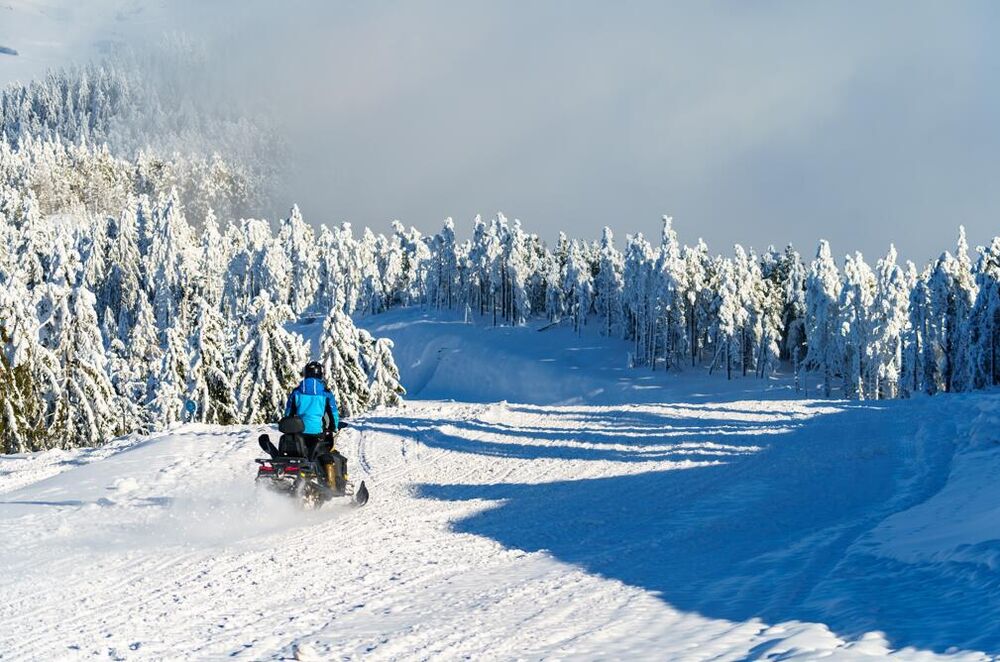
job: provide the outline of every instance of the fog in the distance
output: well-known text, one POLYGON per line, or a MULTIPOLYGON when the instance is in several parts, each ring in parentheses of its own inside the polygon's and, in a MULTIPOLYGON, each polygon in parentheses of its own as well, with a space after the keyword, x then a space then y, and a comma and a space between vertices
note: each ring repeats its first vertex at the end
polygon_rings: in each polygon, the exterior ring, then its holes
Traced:
MULTIPOLYGON (((233 102, 271 111, 289 150, 285 199, 274 202, 276 214, 297 200, 308 220, 333 223, 345 220, 384 231, 393 217, 431 232, 452 215, 465 235, 474 214, 504 211, 550 241, 561 228, 576 236, 597 238, 603 225, 658 237, 660 215, 672 214, 683 241, 704 237, 712 249, 726 253, 735 242, 760 248, 792 241, 807 256, 821 237, 830 240, 837 255, 860 249, 872 261, 894 241, 904 257, 923 262, 954 246, 957 225, 966 224, 971 244, 984 243, 1000 229, 1000 136, 994 119, 1000 115, 1000 53, 991 34, 1000 6, 974 3, 689 3, 508 2, 366 3, 237 1, 122 3, 139 13, 108 14, 123 40, 140 40, 159 30, 184 31, 208 42, 212 66, 233 92, 233 102)), ((0 41, 30 56, 31 47, 0 41)))

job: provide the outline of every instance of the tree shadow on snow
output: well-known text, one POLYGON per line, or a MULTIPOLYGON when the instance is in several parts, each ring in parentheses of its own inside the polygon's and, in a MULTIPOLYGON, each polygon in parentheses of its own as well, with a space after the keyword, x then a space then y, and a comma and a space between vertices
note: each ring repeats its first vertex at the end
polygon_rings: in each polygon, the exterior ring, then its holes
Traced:
POLYGON ((371 421, 374 428, 409 436, 427 445, 472 454, 524 459, 543 458, 645 462, 657 459, 717 460, 720 464, 615 477, 532 484, 518 483, 479 485, 426 484, 418 487, 419 496, 441 500, 490 500, 497 505, 454 524, 457 531, 489 537, 512 549, 546 550, 557 559, 649 591, 676 608, 714 618, 743 621, 756 617, 769 624, 795 620, 825 623, 838 635, 852 639, 870 631, 883 631, 894 648, 911 647, 942 652, 954 647, 1000 653, 1000 575, 986 568, 956 568, 954 564, 908 564, 866 553, 860 538, 890 514, 914 506, 938 490, 947 476, 948 441, 939 441, 920 450, 934 457, 918 463, 902 449, 906 426, 913 427, 920 410, 907 402, 884 406, 850 406, 785 425, 678 417, 626 411, 594 423, 594 427, 621 422, 626 428, 686 430, 685 435, 621 439, 629 450, 600 447, 609 442, 607 435, 573 431, 573 440, 595 443, 593 448, 565 445, 567 430, 546 430, 537 419, 523 436, 505 428, 501 433, 523 441, 527 436, 549 442, 545 445, 477 439, 491 426, 461 421, 434 426, 428 420, 387 417, 371 421), (645 452, 650 444, 682 444, 671 451, 645 452), (698 454, 697 444, 712 441, 724 447, 698 454), (712 425, 737 427, 748 434, 723 434, 712 425), (898 487, 909 479, 910 489, 898 487))
MULTIPOLYGON (((749 445, 735 445, 728 436, 691 433, 681 437, 649 435, 646 442, 660 447, 649 449, 589 448, 588 446, 610 446, 614 443, 605 438, 597 441, 587 438, 585 434, 552 433, 536 432, 523 435, 527 438, 549 442, 543 445, 489 440, 448 433, 449 429, 474 435, 490 433, 491 428, 487 425, 465 422, 451 422, 443 426, 432 425, 425 421, 405 421, 387 425, 368 421, 365 426, 366 430, 404 435, 419 440, 427 446, 459 452, 513 459, 531 460, 540 459, 607 461, 632 463, 658 461, 690 461, 705 462, 724 459, 732 455, 754 452, 749 445), (707 441, 718 441, 719 447, 684 448, 695 442, 703 443, 707 441), (572 442, 583 442, 587 446, 575 445, 572 442), (562 444, 550 443, 556 441, 566 442, 562 444)), ((504 435, 517 436, 505 430, 504 435)))

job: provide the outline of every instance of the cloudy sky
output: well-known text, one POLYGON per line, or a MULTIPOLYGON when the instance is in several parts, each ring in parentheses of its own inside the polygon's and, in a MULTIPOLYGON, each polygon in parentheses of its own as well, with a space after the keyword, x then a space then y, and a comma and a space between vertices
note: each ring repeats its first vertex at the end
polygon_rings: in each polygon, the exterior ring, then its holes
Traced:
POLYGON ((953 246, 958 224, 966 224, 973 245, 1000 233, 1000 53, 995 38, 1000 9, 996 3, 604 2, 317 2, 100 0, 82 10, 74 1, 5 0, 33 29, 4 27, 0 6, 0 44, 19 49, 21 58, 0 59, 0 81, 30 75, 30 68, 80 56, 103 39, 140 40, 159 30, 181 30, 208 40, 216 68, 232 83, 236 102, 276 109, 289 150, 287 201, 298 201, 308 219, 387 228, 392 217, 431 231, 448 215, 467 230, 473 215, 502 211, 549 240, 562 228, 577 236, 598 237, 601 226, 658 236, 660 215, 671 214, 683 240, 704 237, 715 251, 728 252, 734 242, 761 248, 790 242, 811 255, 819 238, 830 239, 836 255, 859 249, 873 260, 895 241, 903 256, 922 262, 953 246), (48 44, 44 32, 61 23, 48 44))

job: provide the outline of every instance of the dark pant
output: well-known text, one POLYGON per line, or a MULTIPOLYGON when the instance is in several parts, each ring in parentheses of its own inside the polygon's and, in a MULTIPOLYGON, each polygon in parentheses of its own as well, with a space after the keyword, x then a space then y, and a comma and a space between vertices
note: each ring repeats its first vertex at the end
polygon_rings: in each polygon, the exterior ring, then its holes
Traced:
POLYGON ((305 443, 309 459, 313 459, 325 468, 328 465, 332 464, 334 468, 334 474, 335 484, 329 487, 342 492, 345 488, 346 458, 333 448, 332 437, 324 434, 316 435, 303 434, 302 437, 305 443))
POLYGON ((332 440, 324 434, 313 435, 304 433, 300 435, 305 443, 308 458, 318 460, 321 455, 328 454, 332 447, 332 440))

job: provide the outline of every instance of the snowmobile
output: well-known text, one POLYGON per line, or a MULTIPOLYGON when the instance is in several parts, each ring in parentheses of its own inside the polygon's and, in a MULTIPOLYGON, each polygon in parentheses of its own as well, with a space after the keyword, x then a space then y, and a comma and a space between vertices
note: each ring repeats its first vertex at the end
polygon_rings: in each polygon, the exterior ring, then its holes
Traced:
MULTIPOLYGON (((349 497, 353 505, 360 507, 367 503, 369 496, 368 490, 363 480, 356 488, 346 473, 346 459, 336 451, 336 435, 331 435, 329 452, 336 466, 334 485, 328 485, 322 465, 316 455, 321 446, 315 444, 311 454, 302 436, 301 419, 295 416, 282 419, 279 423, 279 430, 282 434, 276 448, 268 435, 263 433, 258 440, 260 447, 269 457, 255 459, 258 466, 256 482, 274 491, 296 497, 305 508, 317 508, 334 498, 349 497)), ((342 425, 337 432, 344 430, 346 426, 342 425)))

